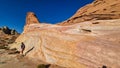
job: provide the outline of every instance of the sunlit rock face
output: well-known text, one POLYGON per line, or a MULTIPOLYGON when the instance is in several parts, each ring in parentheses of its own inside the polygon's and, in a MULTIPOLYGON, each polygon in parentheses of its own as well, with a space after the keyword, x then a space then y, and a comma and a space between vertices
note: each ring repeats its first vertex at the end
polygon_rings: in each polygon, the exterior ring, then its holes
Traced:
POLYGON ((28 19, 30 15, 28 15, 33 13, 30 13, 27 15, 27 21, 25 27, 24 25, 24 30, 22 34, 18 37, 16 41, 11 47, 12 48, 17 48, 20 52, 21 50, 21 43, 23 42, 25 46, 25 50, 23 52, 24 55, 35 62, 38 62, 38 64, 41 60, 48 63, 53 64, 54 64, 65 67, 78 68, 101 68, 104 66, 106 66, 108 68, 120 68, 120 19, 108 20, 104 20, 88 21, 75 24, 67 26, 54 25, 50 24, 44 24, 38 23, 38 20, 33 14, 33 16, 32 18, 29 19, 30 21, 28 21, 28 19), (30 19, 32 19, 31 21, 30 19), (37 23, 35 23, 36 21, 37 23))
POLYGON ((93 2, 81 8, 71 17, 67 20, 61 23, 58 24, 61 25, 69 25, 82 22, 86 21, 97 20, 106 20, 119 19, 120 17, 120 10, 119 12, 120 8, 120 0, 94 0, 93 2))
POLYGON ((33 23, 37 23, 35 24, 39 23, 39 22, 36 16, 33 12, 28 12, 27 14, 26 21, 26 25, 32 24, 33 23))

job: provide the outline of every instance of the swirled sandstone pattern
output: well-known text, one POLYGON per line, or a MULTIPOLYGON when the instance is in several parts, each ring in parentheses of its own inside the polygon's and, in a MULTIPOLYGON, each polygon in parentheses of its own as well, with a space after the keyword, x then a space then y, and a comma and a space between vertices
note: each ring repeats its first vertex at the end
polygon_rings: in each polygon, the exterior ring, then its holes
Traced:
POLYGON ((54 25, 50 24, 45 24, 39 23, 39 22, 34 13, 28 13, 26 20, 26 25, 24 26, 24 30, 22 34, 17 38, 15 43, 10 47, 12 48, 16 48, 21 51, 21 47, 20 46, 22 41, 25 45, 25 49, 23 53, 25 56, 33 60, 35 61, 33 62, 38 62, 41 60, 51 64, 54 64, 65 67, 78 68, 96 68, 100 67, 101 68, 104 66, 108 67, 109 68, 120 68, 120 19, 108 20, 104 20, 88 21, 71 25, 67 26, 54 25))

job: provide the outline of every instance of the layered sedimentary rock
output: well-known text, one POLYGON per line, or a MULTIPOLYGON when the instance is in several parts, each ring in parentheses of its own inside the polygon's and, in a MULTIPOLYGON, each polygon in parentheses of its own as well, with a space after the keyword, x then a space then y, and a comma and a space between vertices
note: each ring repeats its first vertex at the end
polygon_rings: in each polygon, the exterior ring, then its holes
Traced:
POLYGON ((35 24, 39 23, 39 21, 36 16, 33 12, 28 12, 27 15, 26 21, 26 25, 28 25, 32 23, 37 23, 35 24))
POLYGON ((120 17, 120 0, 94 0, 94 2, 92 2, 92 3, 85 6, 79 9, 72 17, 65 21, 61 23, 58 24, 62 25, 69 25, 82 22, 86 21, 95 20, 104 20, 119 19, 120 17))
POLYGON ((23 54, 27 57, 35 62, 38 62, 38 64, 41 60, 48 63, 53 64, 54 64, 65 67, 78 68, 100 68, 104 67, 111 68, 120 68, 120 19, 108 20, 104 20, 88 21, 75 24, 66 26, 55 25, 49 24, 40 24, 37 19, 33 14, 34 13, 29 13, 27 16, 27 19, 29 18, 30 21, 27 20, 26 25, 25 25, 23 33, 19 36, 15 42, 11 47, 12 48, 16 48, 20 51, 22 50, 21 47, 21 43, 23 42, 25 46, 25 50, 23 50, 23 54), (34 16, 31 18, 28 17, 32 15, 31 14, 34 16), (30 20, 31 19, 33 20, 30 20))

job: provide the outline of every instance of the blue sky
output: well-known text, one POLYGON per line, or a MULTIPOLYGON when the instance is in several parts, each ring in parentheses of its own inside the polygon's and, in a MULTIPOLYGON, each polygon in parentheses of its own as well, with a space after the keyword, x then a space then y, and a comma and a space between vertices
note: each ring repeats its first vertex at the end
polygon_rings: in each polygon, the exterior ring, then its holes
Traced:
POLYGON ((30 12, 34 12, 37 16, 40 22, 44 22, 53 24, 56 23, 61 22, 69 18, 81 7, 87 4, 92 2, 94 0, 0 0, 0 27, 5 26, 7 26, 13 29, 16 29, 20 34, 23 30, 23 28, 25 23, 25 19, 27 12, 32 11, 30 12))

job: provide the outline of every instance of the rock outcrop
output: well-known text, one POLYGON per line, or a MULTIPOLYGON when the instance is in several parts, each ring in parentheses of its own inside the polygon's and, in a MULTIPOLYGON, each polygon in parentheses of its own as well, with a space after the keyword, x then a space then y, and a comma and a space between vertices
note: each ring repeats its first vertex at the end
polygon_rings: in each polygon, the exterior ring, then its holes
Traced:
POLYGON ((18 31, 10 29, 6 26, 2 27, 0 29, 0 49, 5 48, 7 48, 5 47, 9 45, 7 44, 10 44, 14 42, 19 35, 20 34, 16 32, 18 31))
POLYGON ((34 23, 32 24, 37 23, 35 24, 39 23, 39 22, 36 16, 33 12, 28 12, 27 14, 26 21, 26 25, 28 25, 34 23))
POLYGON ((38 23, 38 19, 32 14, 34 13, 29 13, 27 16, 27 18, 26 25, 25 25, 23 33, 18 37, 13 45, 11 45, 11 48, 16 48, 20 51, 22 51, 21 47, 21 43, 24 43, 25 47, 25 51, 24 49, 23 54, 24 55, 30 59, 34 62, 38 62, 38 64, 41 60, 50 64, 54 64, 65 67, 78 68, 104 68, 102 67, 111 68, 120 68, 120 19, 107 20, 103 20, 89 21, 79 23, 67 26, 54 25, 50 24, 42 24, 38 23))
POLYGON ((119 19, 120 17, 120 9, 119 11, 120 7, 119 8, 120 4, 120 0, 95 0, 94 2, 83 7, 78 10, 72 17, 65 21, 61 23, 58 24, 61 25, 69 25, 81 22, 95 20, 104 20, 119 19))
POLYGON ((16 30, 12 29, 10 29, 6 26, 5 26, 1 28, 0 27, 1 32, 0 33, 11 35, 15 35, 19 34, 16 30))

